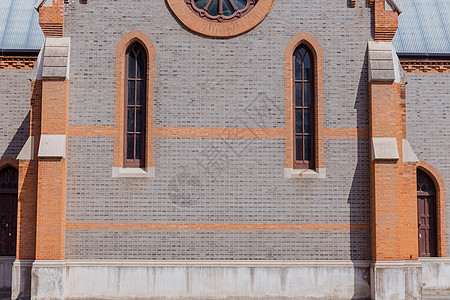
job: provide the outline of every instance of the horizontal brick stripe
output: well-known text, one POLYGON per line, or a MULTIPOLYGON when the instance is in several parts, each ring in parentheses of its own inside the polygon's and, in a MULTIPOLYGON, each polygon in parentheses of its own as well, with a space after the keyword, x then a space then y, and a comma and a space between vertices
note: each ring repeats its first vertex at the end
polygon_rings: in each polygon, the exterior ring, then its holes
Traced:
MULTIPOLYGON (((284 138, 283 133, 285 128, 236 128, 192 127, 154 127, 150 135, 154 137, 167 137, 198 138, 284 138)), ((368 129, 364 128, 324 128, 324 139, 368 139, 368 129)), ((108 137, 113 136, 115 132, 115 127, 97 126, 69 126, 69 136, 80 136, 93 137, 91 136, 108 137)))
POLYGON ((67 223, 65 228, 72 230, 213 230, 236 231, 289 231, 293 230, 302 231, 343 231, 370 230, 370 224, 287 224, 265 223, 67 223))
POLYGON ((115 127, 95 126, 70 126, 69 129, 69 136, 84 136, 88 137, 101 136, 107 136, 105 137, 113 136, 115 132, 115 127))

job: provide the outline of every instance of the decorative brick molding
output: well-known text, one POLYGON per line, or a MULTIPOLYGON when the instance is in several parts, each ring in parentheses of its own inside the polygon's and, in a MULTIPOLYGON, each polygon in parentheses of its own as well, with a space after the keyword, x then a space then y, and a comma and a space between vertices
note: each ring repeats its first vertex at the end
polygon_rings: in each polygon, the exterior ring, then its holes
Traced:
POLYGON ((1 159, 0 160, 0 170, 8 166, 11 166, 17 169, 19 168, 19 164, 18 160, 15 159, 11 157, 6 157, 1 159))
POLYGON ((400 62, 405 72, 410 73, 419 73, 442 74, 450 74, 450 61, 448 60, 439 61, 439 60, 428 61, 418 60, 401 60, 400 62))
POLYGON ((242 17, 232 22, 220 23, 215 23, 201 18, 193 13, 190 8, 186 5, 185 0, 166 0, 176 17, 187 27, 194 32, 213 37, 232 37, 241 34, 250 30, 259 24, 267 15, 270 11, 275 1, 276 0, 259 0, 258 2, 252 10, 242 17))
POLYGON ((37 59, 37 57, 33 56, 28 56, 24 57, 20 56, 0 56, 0 70, 31 70, 33 69, 37 59))
POLYGON ((114 153, 114 158, 113 167, 123 167, 123 152, 124 143, 123 139, 124 105, 124 85, 125 57, 127 48, 135 42, 139 42, 146 51, 147 57, 147 80, 146 103, 146 116, 145 149, 145 167, 153 167, 153 137, 152 133, 154 126, 154 110, 153 106, 154 98, 154 89, 155 67, 154 62, 156 55, 154 47, 150 39, 144 33, 137 31, 132 31, 125 35, 118 44, 115 53, 115 125, 116 129, 114 134, 115 138, 114 153))
POLYGON ((310 49, 314 57, 315 64, 314 69, 315 82, 314 89, 314 99, 315 103, 314 116, 315 124, 314 128, 315 140, 315 168, 325 168, 324 130, 324 100, 323 92, 324 60, 324 56, 322 48, 317 40, 307 33, 300 33, 291 39, 285 49, 284 56, 285 65, 284 72, 285 100, 285 158, 285 168, 293 168, 294 164, 293 143, 293 125, 294 119, 292 106, 293 100, 293 54, 296 48, 301 44, 306 44, 310 49))
POLYGON ((416 167, 422 170, 429 175, 432 179, 435 185, 436 190, 437 214, 437 237, 438 257, 445 257, 448 255, 446 231, 446 224, 447 220, 445 195, 446 191, 445 184, 444 180, 434 167, 427 163, 423 161, 419 161, 416 167))

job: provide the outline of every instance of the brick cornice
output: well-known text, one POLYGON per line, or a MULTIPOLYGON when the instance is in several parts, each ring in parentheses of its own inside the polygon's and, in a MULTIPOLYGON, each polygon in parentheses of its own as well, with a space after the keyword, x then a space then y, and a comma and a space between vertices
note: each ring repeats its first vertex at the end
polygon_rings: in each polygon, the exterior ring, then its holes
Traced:
POLYGON ((259 0, 258 2, 252 10, 241 18, 231 22, 221 23, 215 23, 201 18, 193 13, 190 8, 186 5, 185 0, 166 0, 173 12, 184 25, 193 31, 201 34, 213 37, 232 37, 241 34, 250 30, 260 23, 267 15, 270 11, 275 1, 276 0, 259 0))
POLYGON ((450 74, 450 60, 435 60, 431 61, 415 60, 400 60, 401 64, 405 72, 410 73, 421 73, 438 74, 436 73, 443 74, 450 74))
POLYGON ((0 56, 0 70, 32 70, 36 62, 37 58, 38 57, 32 56, 0 56))

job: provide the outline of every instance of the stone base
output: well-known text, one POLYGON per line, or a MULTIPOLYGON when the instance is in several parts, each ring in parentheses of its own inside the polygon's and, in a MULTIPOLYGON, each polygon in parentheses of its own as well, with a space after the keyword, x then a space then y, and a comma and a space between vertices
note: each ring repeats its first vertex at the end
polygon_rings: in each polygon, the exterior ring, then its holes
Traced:
POLYGON ((11 278, 13 262, 14 262, 15 258, 14 256, 3 256, 5 257, 0 257, 0 289, 7 289, 11 288, 11 278))
POLYGON ((246 299, 268 298, 281 299, 366 299, 370 297, 369 276, 369 262, 333 261, 276 262, 272 261, 250 262, 216 261, 171 261, 167 262, 137 261, 109 261, 103 260, 89 261, 85 260, 79 261, 68 260, 64 262, 44 262, 36 261, 33 265, 32 299, 136 299, 225 299, 229 298, 246 299))
POLYGON ((422 258, 418 260, 422 266, 423 293, 430 294, 443 294, 450 295, 450 258, 435 257, 431 258, 422 258))
POLYGON ((30 299, 31 295, 31 274, 32 264, 34 260, 20 259, 15 259, 12 269, 12 280, 11 299, 30 299))
POLYGON ((31 300, 44 299, 63 299, 65 298, 66 272, 66 261, 51 261, 35 260, 32 265, 31 288, 31 300))
POLYGON ((422 271, 420 263, 416 261, 400 261, 398 262, 377 262, 371 263, 371 295, 372 299, 395 300, 407 299, 411 300, 416 299, 421 300, 422 271))

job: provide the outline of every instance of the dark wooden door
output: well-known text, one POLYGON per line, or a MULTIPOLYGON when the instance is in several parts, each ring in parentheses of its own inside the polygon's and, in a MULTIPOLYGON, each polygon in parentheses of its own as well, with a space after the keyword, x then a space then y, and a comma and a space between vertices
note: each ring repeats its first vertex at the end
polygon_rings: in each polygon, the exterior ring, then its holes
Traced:
POLYGON ((17 216, 17 170, 11 167, 6 167, 0 171, 0 256, 15 256, 16 246, 17 216))
POLYGON ((417 170, 417 194, 418 216, 418 232, 419 254, 420 257, 430 257, 437 256, 437 239, 436 216, 436 197, 434 184, 429 176, 421 170, 417 170))

